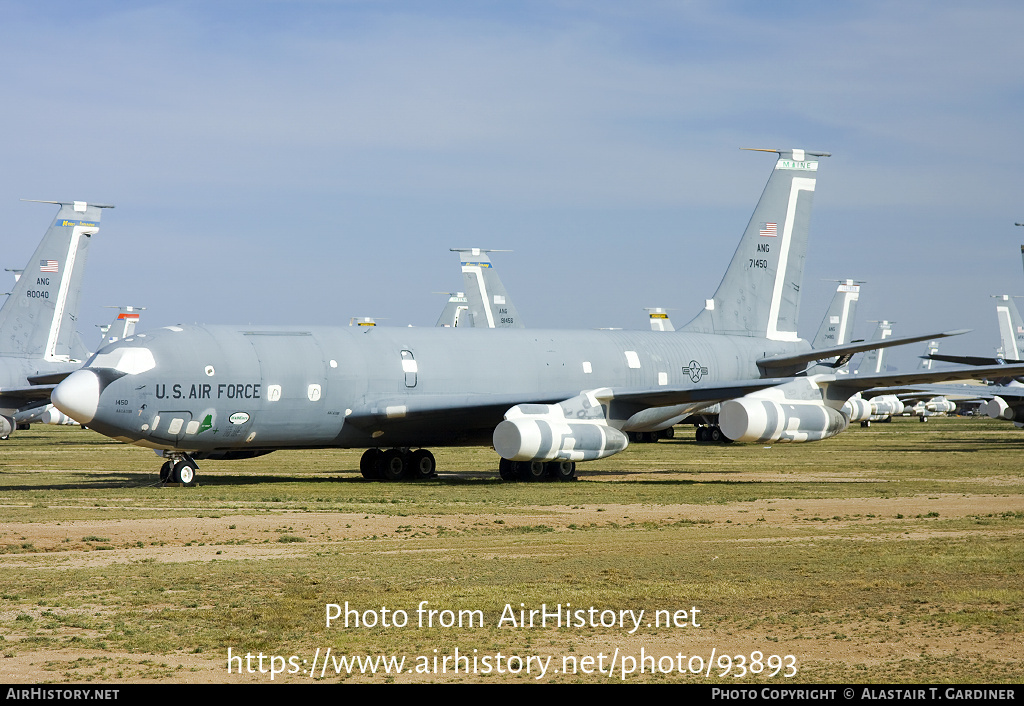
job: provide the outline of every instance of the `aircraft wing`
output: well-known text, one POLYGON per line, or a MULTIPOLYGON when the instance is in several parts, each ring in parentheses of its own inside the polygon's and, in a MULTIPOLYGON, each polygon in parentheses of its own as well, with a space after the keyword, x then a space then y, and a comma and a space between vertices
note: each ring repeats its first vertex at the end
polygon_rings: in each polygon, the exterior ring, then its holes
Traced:
MULTIPOLYGON (((934 354, 926 357, 937 361, 950 362, 963 365, 980 366, 999 366, 1005 364, 1017 364, 1024 363, 1024 361, 1011 359, 991 358, 972 356, 965 356, 943 355, 934 354)), ((1011 381, 1014 377, 1004 374, 988 378, 992 381, 998 384, 1006 384, 1011 381)))
MULTIPOLYGON (((1002 388, 998 386, 962 384, 964 385, 926 385, 913 389, 904 389, 904 391, 895 393, 900 399, 919 400, 940 396, 955 401, 974 401, 990 399, 993 395, 1000 394, 1002 388)), ((1024 388, 1017 392, 1017 396, 1024 396, 1024 388)))
POLYGON ((997 396, 1003 397, 1008 400, 1024 401, 1024 386, 1019 387, 996 385, 949 384, 924 384, 911 386, 895 386, 888 388, 880 388, 872 389, 871 394, 886 394, 897 395, 900 399, 915 400, 941 396, 954 401, 974 401, 987 400, 997 396))
POLYGON ((760 359, 756 361, 759 368, 766 371, 789 369, 812 362, 835 358, 839 358, 835 367, 843 365, 856 353, 871 350, 913 343, 928 340, 958 335, 967 333, 970 329, 960 329, 951 331, 907 337, 892 338, 854 343, 836 346, 794 354, 781 354, 760 359))
POLYGON ((993 365, 1021 363, 1024 361, 989 357, 948 355, 942 354, 930 354, 921 358, 958 364, 979 366, 984 365, 993 365))
POLYGON ((792 378, 763 378, 723 383, 698 384, 685 387, 662 387, 654 389, 631 390, 627 389, 612 389, 610 397, 617 402, 644 407, 662 407, 698 403, 702 406, 734 398, 789 382, 792 378))
POLYGON ((939 383, 957 380, 1015 376, 1024 375, 1024 364, 1004 365, 939 369, 903 373, 845 376, 836 381, 834 385, 853 391, 877 390, 879 388, 890 388, 939 383))
POLYGON ((766 378, 731 382, 697 384, 686 386, 631 389, 627 388, 601 388, 584 391, 559 391, 529 399, 518 396, 483 394, 468 395, 456 399, 448 395, 424 395, 413 398, 406 397, 384 400, 373 408, 354 412, 345 422, 368 430, 386 419, 390 425, 399 424, 413 426, 437 418, 444 418, 452 427, 493 426, 514 406, 571 404, 581 396, 593 393, 600 403, 610 403, 619 408, 617 416, 627 416, 639 409, 653 407, 666 407, 692 404, 698 408, 786 383, 794 378, 766 378))
POLYGON ((52 391, 56 385, 54 384, 46 385, 35 385, 23 387, 12 388, 4 388, 0 389, 0 406, 7 407, 19 407, 31 401, 44 400, 49 400, 52 391))
MULTIPOLYGON (((380 400, 373 408, 357 411, 348 418, 348 423, 369 427, 384 419, 392 423, 403 420, 409 423, 440 416, 448 417, 456 424, 454 417, 471 417, 475 420, 501 416, 512 407, 518 405, 551 405, 568 402, 580 395, 580 391, 561 390, 551 392, 528 399, 515 395, 472 394, 456 398, 449 395, 424 395, 413 398, 397 397, 393 400, 380 400)), ((596 392, 596 400, 638 408, 663 407, 692 404, 705 406, 785 384, 799 378, 777 377, 724 382, 711 382, 686 386, 660 386, 656 388, 600 388, 582 393, 596 392)), ((842 376, 830 384, 849 390, 850 395, 860 391, 878 388, 929 384, 951 380, 984 377, 990 368, 969 367, 898 374, 855 376, 842 376)), ((1004 373, 1016 371, 1024 375, 1024 365, 1014 366, 994 366, 1004 373)))

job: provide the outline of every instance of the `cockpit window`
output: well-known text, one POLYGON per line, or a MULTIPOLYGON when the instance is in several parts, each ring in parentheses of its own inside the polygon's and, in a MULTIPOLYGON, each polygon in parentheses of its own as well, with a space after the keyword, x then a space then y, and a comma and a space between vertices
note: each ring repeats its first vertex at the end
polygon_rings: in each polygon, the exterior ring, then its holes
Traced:
POLYGON ((154 356, 148 348, 138 347, 120 347, 109 351, 101 351, 92 356, 86 364, 86 368, 111 368, 127 374, 136 374, 148 371, 156 367, 154 356))

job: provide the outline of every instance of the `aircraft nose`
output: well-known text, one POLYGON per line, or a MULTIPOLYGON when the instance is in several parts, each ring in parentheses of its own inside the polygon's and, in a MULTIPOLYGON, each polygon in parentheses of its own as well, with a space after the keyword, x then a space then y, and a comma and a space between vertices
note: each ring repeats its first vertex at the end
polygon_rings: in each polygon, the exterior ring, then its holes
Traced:
POLYGON ((51 394, 51 401, 60 410, 81 424, 89 424, 97 413, 100 394, 100 379, 95 373, 89 370, 82 369, 74 372, 57 385, 51 394))

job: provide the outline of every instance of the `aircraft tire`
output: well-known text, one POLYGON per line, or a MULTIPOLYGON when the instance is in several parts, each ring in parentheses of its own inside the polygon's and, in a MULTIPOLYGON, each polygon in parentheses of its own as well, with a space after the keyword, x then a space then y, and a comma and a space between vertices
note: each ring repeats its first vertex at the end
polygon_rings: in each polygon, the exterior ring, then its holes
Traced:
POLYGON ((709 440, 713 443, 721 443, 724 437, 719 427, 712 427, 708 436, 709 440))
POLYGON ((361 474, 365 479, 372 480, 380 479, 377 471, 378 462, 383 453, 379 448, 372 448, 365 451, 360 460, 360 470, 361 474))
POLYGON ((547 476, 547 467, 545 463, 540 461, 528 461, 524 462, 519 462, 519 472, 522 480, 531 482, 544 480, 547 476))
POLYGON ((576 480, 575 471, 575 462, 569 461, 554 461, 549 463, 551 474, 556 480, 566 482, 576 480))
POLYGON ((926 423, 928 420, 929 419, 925 416, 920 416, 919 419, 921 423, 926 423))
POLYGON ((165 483, 169 481, 171 474, 171 469, 172 465, 169 460, 161 465, 159 473, 159 477, 161 482, 165 483))
POLYGON ((511 461, 500 457, 498 470, 500 478, 505 481, 515 481, 519 480, 519 476, 517 470, 516 462, 511 461))
POLYGON ((414 479, 421 480, 428 479, 436 476, 436 461, 433 455, 430 451, 424 449, 420 449, 412 453, 410 465, 414 479))
POLYGON ((407 479, 411 470, 408 456, 400 450, 393 449, 384 452, 378 464, 381 470, 380 477, 388 481, 399 481, 407 479))
POLYGON ((171 476, 173 482, 178 482, 185 486, 195 486, 195 481, 197 469, 196 465, 191 461, 186 458, 174 464, 171 476))
POLYGON ((695 437, 697 442, 702 443, 706 441, 705 431, 706 431, 704 427, 700 427, 696 427, 695 437))
POLYGON ((660 434, 660 438, 667 439, 674 439, 674 427, 669 427, 665 429, 658 432, 660 434))

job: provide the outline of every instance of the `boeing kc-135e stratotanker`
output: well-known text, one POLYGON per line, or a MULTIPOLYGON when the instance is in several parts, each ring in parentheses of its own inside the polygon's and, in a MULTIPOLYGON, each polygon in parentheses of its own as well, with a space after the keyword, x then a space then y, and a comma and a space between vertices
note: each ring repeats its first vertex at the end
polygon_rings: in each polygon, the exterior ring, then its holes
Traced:
POLYGON ((628 447, 627 432, 657 430, 688 413, 720 402, 720 430, 732 440, 765 442, 821 440, 839 433, 850 423, 842 407, 856 392, 879 386, 990 375, 984 368, 891 375, 838 376, 814 362, 832 360, 844 364, 854 352, 937 337, 933 335, 840 345, 815 351, 797 335, 797 320, 810 214, 821 152, 772 149, 778 160, 719 288, 696 318, 676 332, 450 328, 242 326, 172 326, 107 345, 57 387, 51 398, 61 410, 106 436, 155 449, 166 458, 160 476, 184 484, 194 483, 198 458, 249 458, 286 448, 366 448, 360 467, 365 477, 391 479, 433 476, 436 462, 427 447, 492 443, 500 457, 499 472, 503 479, 573 479, 577 462, 610 456, 628 447))

